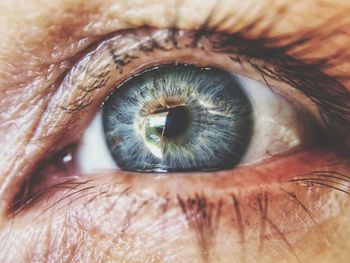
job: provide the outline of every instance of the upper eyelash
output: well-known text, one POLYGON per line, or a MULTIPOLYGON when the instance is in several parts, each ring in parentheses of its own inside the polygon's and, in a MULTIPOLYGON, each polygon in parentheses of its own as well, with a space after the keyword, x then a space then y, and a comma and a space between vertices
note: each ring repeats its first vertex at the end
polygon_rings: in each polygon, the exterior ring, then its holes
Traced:
MULTIPOLYGON (((250 50, 254 50, 259 54, 258 57, 268 64, 261 66, 250 61, 250 63, 257 71, 263 75, 276 80, 284 82, 301 91, 317 105, 320 111, 321 117, 330 130, 335 130, 341 127, 346 131, 350 129, 350 108, 349 106, 350 94, 344 86, 337 79, 327 75, 322 71, 323 64, 315 62, 310 65, 289 55, 282 51, 279 46, 271 47, 265 49, 263 44, 262 46, 260 41, 257 46, 252 46, 248 49, 239 50, 238 52, 249 58, 256 57, 255 54, 251 54, 250 50)), ((219 48, 226 52, 230 45, 226 43, 221 43, 219 48)))
MULTIPOLYGON (((293 57, 293 51, 301 45, 308 49, 313 43, 313 39, 306 36, 315 36, 314 31, 309 31, 308 34, 302 34, 302 39, 308 39, 308 42, 302 41, 297 41, 298 37, 292 34, 276 38, 256 38, 254 39, 245 37, 239 32, 229 34, 225 33, 218 33, 208 28, 201 28, 193 32, 193 39, 192 46, 197 47, 202 37, 206 37, 211 38, 214 52, 227 54, 230 59, 240 63, 241 58, 244 57, 264 78, 268 86, 269 84, 264 76, 284 82, 301 91, 315 103, 318 107, 322 118, 330 131, 336 131, 340 128, 344 131, 350 130, 350 109, 349 104, 350 98, 350 94, 340 81, 335 77, 328 76, 323 72, 329 61, 327 57, 304 61, 293 57), (265 65, 259 65, 253 62, 252 59, 258 59, 263 61, 265 65)), ((114 61, 121 72, 123 72, 123 67, 131 62, 130 61, 137 58, 129 54, 122 54, 127 57, 117 56, 112 50, 111 52, 114 61)), ((151 38, 145 45, 140 45, 140 51, 146 53, 163 47, 155 39, 151 38)), ((175 49, 179 48, 178 44, 179 29, 173 28, 169 29, 168 39, 173 45, 175 49)), ((65 112, 73 113, 77 112, 89 105, 77 105, 69 105, 64 108, 65 112)), ((153 30, 153 28, 142 28, 145 30, 153 30)), ((88 94, 89 90, 84 95, 85 98, 88 94)), ((302 52, 298 50, 299 56, 302 52)), ((243 32, 248 32, 244 28, 243 32)), ((330 59, 334 60, 334 56, 330 59)))
MULTIPOLYGON (((288 12, 291 5, 283 4, 279 4, 276 9, 271 11, 259 5, 256 14, 253 18, 242 27, 231 33, 222 32, 224 37, 218 43, 218 51, 223 51, 232 48, 232 45, 237 45, 235 54, 240 53, 247 57, 258 58, 267 62, 271 65, 278 64, 277 71, 270 68, 253 65, 259 73, 267 73, 268 76, 288 83, 304 92, 313 87, 306 87, 307 80, 319 84, 323 92, 326 85, 329 90, 320 95, 321 91, 317 90, 307 95, 314 100, 321 110, 321 115, 325 116, 326 123, 331 130, 333 126, 333 123, 340 124, 339 126, 348 131, 350 127, 350 111, 349 103, 350 97, 349 93, 339 80, 347 79, 350 76, 336 76, 335 78, 322 73, 326 69, 339 60, 345 54, 336 54, 333 56, 311 59, 300 59, 307 50, 315 48, 319 45, 319 41, 333 37, 336 34, 342 34, 342 30, 350 23, 349 19, 345 12, 330 18, 316 28, 307 29, 303 32, 286 34, 275 37, 269 37, 277 21, 285 16, 288 12), (297 77, 304 72, 310 72, 307 76, 303 76, 304 79, 297 77), (293 73, 293 77, 302 81, 298 83, 288 76, 293 73), (257 37, 249 37, 250 33, 254 31, 257 37), (299 59, 294 59, 297 54, 299 59), (321 99, 327 96, 327 100, 321 99), (295 51, 302 46, 301 50, 295 51), (337 120, 335 122, 331 121, 333 119, 337 120)), ((221 28, 225 28, 225 23, 229 21, 233 24, 239 20, 242 16, 246 17, 252 13, 246 13, 243 9, 247 8, 251 9, 251 4, 245 6, 233 15, 230 11, 218 21, 213 18, 216 16, 220 2, 216 1, 204 21, 194 33, 193 46, 196 46, 202 37, 216 32, 221 28)), ((177 48, 177 40, 180 22, 178 21, 179 17, 181 4, 176 4, 174 7, 174 15, 172 24, 169 28, 169 39, 177 48)), ((104 39, 108 39, 117 32, 114 32, 97 40, 89 46, 86 50, 90 50, 104 39)), ((78 111, 88 105, 79 105, 73 112, 78 111)), ((155 41, 152 48, 157 48, 155 41)), ((226 29, 230 29, 227 25, 226 29)))

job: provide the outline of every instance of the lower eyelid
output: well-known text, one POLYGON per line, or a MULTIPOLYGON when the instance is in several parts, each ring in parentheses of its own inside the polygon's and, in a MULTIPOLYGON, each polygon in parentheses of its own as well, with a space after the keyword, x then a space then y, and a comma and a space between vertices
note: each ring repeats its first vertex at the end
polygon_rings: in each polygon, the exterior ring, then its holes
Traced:
MULTIPOLYGON (((293 174, 303 174, 314 171, 315 167, 324 167, 337 156, 324 152, 302 153, 291 161, 285 160, 283 172, 272 164, 265 164, 265 169, 260 169, 258 174, 244 173, 244 167, 238 172, 220 172, 199 176, 160 175, 156 177, 120 172, 105 172, 98 175, 61 184, 67 188, 48 189, 46 194, 39 198, 29 210, 24 210, 16 216, 16 222, 20 224, 29 218, 34 218, 37 223, 30 226, 35 228, 39 225, 47 224, 47 219, 53 217, 55 222, 52 231, 63 231, 73 237, 83 231, 87 237, 98 242, 118 236, 120 241, 128 243, 135 235, 149 237, 138 248, 153 250, 168 237, 165 247, 179 243, 187 244, 187 251, 193 250, 200 256, 205 249, 210 255, 215 255, 216 249, 226 242, 231 243, 230 254, 240 255, 244 252, 241 241, 254 257, 258 255, 262 243, 264 253, 273 251, 276 245, 284 247, 290 257, 294 257, 291 247, 295 241, 305 236, 312 229, 320 227, 324 221, 338 216, 345 203, 347 196, 330 188, 306 187, 301 184, 289 182, 285 175, 293 176, 287 167, 295 167, 293 174), (263 178, 256 184, 256 177, 263 178)), ((66 246, 58 237, 52 237, 51 244, 66 246)), ((77 243, 79 239, 70 240, 69 247, 77 243)), ((333 168, 340 172, 342 168, 339 166, 333 168)), ((37 242, 45 242, 41 236, 37 242)), ((121 245, 118 240, 115 246, 121 245)), ((278 167, 284 164, 280 162, 278 167)))

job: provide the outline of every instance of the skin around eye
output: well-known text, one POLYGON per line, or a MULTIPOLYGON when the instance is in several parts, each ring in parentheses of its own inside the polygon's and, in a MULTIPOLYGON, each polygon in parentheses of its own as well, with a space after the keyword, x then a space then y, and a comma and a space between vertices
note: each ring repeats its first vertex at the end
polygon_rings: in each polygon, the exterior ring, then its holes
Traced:
MULTIPOLYGON (((174 24, 173 10, 181 10, 175 20, 179 27, 193 30, 205 23, 214 1, 184 1, 184 8, 174 8, 174 1, 123 1, 119 3, 105 0, 81 5, 68 1, 16 3, 8 1, 2 5, 0 26, 2 33, 0 56, 4 62, 0 67, 0 81, 6 89, 1 89, 1 107, 0 172, 0 262, 11 262, 198 262, 347 262, 350 258, 348 237, 350 233, 348 222, 349 165, 348 156, 332 147, 333 140, 318 147, 311 145, 297 153, 278 156, 274 162, 265 162, 254 168, 243 166, 230 171, 201 174, 153 174, 149 176, 119 171, 99 171, 84 177, 77 175, 72 156, 61 150, 66 146, 78 141, 104 99, 114 87, 131 75, 155 64, 173 62, 194 63, 199 66, 212 65, 238 73, 253 76, 257 71, 241 67, 238 57, 235 63, 215 54, 191 50, 181 53, 183 49, 151 53, 132 64, 133 57, 119 57, 117 51, 126 50, 139 39, 152 33, 138 35, 125 33, 116 35, 121 41, 108 41, 103 43, 119 43, 113 52, 89 52, 97 47, 91 43, 100 36, 122 29, 146 24, 165 28, 174 24), (107 61, 113 61, 110 78, 103 74, 107 61), (19 190, 20 178, 27 180, 19 190), (62 77, 68 70, 70 74, 66 78, 62 77), (20 192, 16 200, 11 197, 20 192), (85 47, 89 50, 85 57, 85 47), (153 63, 147 63, 151 57, 153 63)), ((258 29, 264 26, 259 22, 250 33, 250 37, 265 36, 269 33, 273 36, 318 24, 345 7, 345 1, 302 1, 296 4, 285 0, 286 5, 278 6, 275 2, 261 1, 262 10, 256 3, 233 1, 221 1, 209 21, 225 20, 220 28, 227 29, 233 23, 239 27, 252 22, 266 9, 268 18, 283 14, 270 32, 258 29), (226 19, 227 10, 237 10, 233 22, 226 19)), ((327 38, 322 39, 322 51, 314 47, 310 53, 322 56, 323 52, 338 53, 334 49, 344 43, 347 48, 349 40, 340 37, 341 41, 332 41, 327 38)), ((278 80, 272 86, 284 94, 299 96, 293 92, 286 92, 278 80)), ((312 101, 300 100, 313 114, 316 108, 312 101)), ((169 39, 165 49, 186 43, 185 37, 183 42, 175 43, 169 39)), ((343 67, 330 70, 334 73, 347 72, 348 67, 343 67)), ((163 41, 170 30, 165 30, 158 35, 163 41)), ((302 68, 305 75, 311 74, 308 68, 302 68)), ((280 144, 275 145, 274 152, 279 152, 280 144)), ((290 110, 279 113, 290 115, 290 110)), ((295 86, 301 82, 296 77, 295 86)), ((344 108, 337 104, 340 112, 344 108)), ((263 20, 270 27, 269 21, 263 20)))
MULTIPOLYGON (((231 262, 238 255, 243 263, 250 256, 253 261, 268 262, 286 258, 297 262, 312 255, 324 242, 314 242, 321 234, 330 232, 322 227, 327 222, 340 219, 347 208, 347 164, 338 153, 322 144, 306 148, 295 154, 279 156, 273 161, 251 166, 205 174, 198 173, 184 174, 178 173, 160 176, 156 174, 136 174, 119 171, 102 170, 85 177, 75 170, 74 157, 58 155, 37 168, 21 192, 27 196, 19 195, 10 211, 19 225, 25 226, 26 219, 35 217, 39 225, 47 225, 49 220, 53 220, 52 231, 60 231, 67 237, 81 236, 81 230, 85 233, 81 239, 74 239, 69 243, 53 238, 54 251, 67 251, 66 246, 79 248, 74 257, 83 257, 82 251, 89 249, 100 259, 106 253, 117 262, 134 255, 130 260, 136 262, 145 256, 142 251, 150 251, 148 257, 163 261, 173 260, 181 262, 184 255, 194 261, 220 261, 221 257, 231 262), (116 241, 107 250, 93 249, 91 244, 104 245, 112 239, 116 241), (304 241, 313 246, 304 251, 304 241), (156 244, 163 244, 160 254, 156 244), (147 241, 137 244, 138 237, 147 241), (117 234, 109 233, 110 229, 116 229, 117 234), (124 247, 134 247, 131 252, 124 247), (164 243, 164 238, 173 241, 164 243)), ((63 81, 56 95, 57 99, 51 109, 65 109, 64 121, 68 121, 70 117, 79 116, 69 130, 67 139, 73 141, 83 130, 92 114, 107 94, 111 92, 115 85, 128 74, 134 73, 138 60, 124 54, 123 61, 128 60, 127 66, 121 67, 121 63, 111 52, 104 52, 104 48, 120 44, 118 37, 100 45, 73 68, 63 81), (94 100, 87 99, 93 95, 94 100)), ((167 48, 155 51, 159 61, 170 61, 173 43, 169 44, 165 40, 168 31, 160 31, 160 37, 167 48)), ((221 58, 220 62, 232 70, 237 67, 235 63, 214 54, 210 58, 221 58)), ((276 111, 288 116, 290 112, 287 105, 276 111)), ((181 54, 185 62, 197 55, 191 47, 192 56, 181 54)), ((37 243, 47 244, 38 233, 37 243)), ((56 142, 53 136, 45 136, 50 143, 56 142)), ((185 37, 182 43, 179 36, 178 46, 189 40, 185 37)), ((333 239, 326 237, 324 243, 331 243, 333 239)), ((205 63, 197 57, 197 64, 205 63)), ((38 253, 38 258, 42 258, 43 254, 38 253)), ((177 52, 177 62, 181 59, 177 52)), ((268 87, 257 86, 261 90, 268 87)), ((134 40, 127 37, 126 42, 134 40)), ((245 70, 244 66, 236 68, 245 70)), ((14 243, 7 242, 9 247, 14 243)))

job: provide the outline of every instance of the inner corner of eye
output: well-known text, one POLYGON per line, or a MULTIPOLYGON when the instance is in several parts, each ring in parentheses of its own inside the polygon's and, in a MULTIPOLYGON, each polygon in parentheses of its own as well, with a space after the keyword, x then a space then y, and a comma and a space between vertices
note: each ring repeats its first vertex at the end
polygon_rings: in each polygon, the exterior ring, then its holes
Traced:
POLYGON ((94 119, 84 134, 76 155, 78 166, 82 173, 89 173, 96 170, 117 169, 138 172, 171 172, 210 171, 229 169, 242 164, 254 163, 276 155, 300 148, 305 142, 305 132, 307 125, 297 107, 262 84, 249 78, 238 75, 213 67, 203 68, 186 64, 167 64, 148 69, 130 78, 115 89, 94 119))

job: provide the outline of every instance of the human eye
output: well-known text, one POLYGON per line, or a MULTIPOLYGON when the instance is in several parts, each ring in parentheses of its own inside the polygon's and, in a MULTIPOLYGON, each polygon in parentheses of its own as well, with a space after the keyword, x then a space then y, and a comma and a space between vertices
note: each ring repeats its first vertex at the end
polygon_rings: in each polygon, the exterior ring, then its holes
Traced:
POLYGON ((240 164, 256 163, 274 155, 281 155, 317 140, 320 134, 306 142, 311 129, 310 118, 305 118, 305 111, 300 110, 300 105, 294 104, 275 93, 266 86, 245 77, 231 74, 221 69, 197 67, 190 65, 178 64, 159 66, 149 69, 121 84, 110 97, 99 114, 95 118, 83 137, 76 153, 78 169, 87 173, 106 168, 145 172, 162 172, 215 171, 228 169, 240 164))
MULTIPOLYGON (((262 18, 234 30, 232 15, 222 16, 219 3, 197 27, 182 26, 178 17, 167 26, 140 26, 111 32, 95 38, 79 52, 63 51, 74 54, 50 72, 54 79, 51 92, 46 95, 47 104, 43 109, 34 132, 26 148, 27 156, 23 165, 23 174, 18 191, 6 192, 11 204, 6 207, 9 224, 3 228, 4 250, 9 250, 26 231, 32 231, 31 237, 41 245, 35 248, 23 236, 23 241, 30 248, 22 250, 42 260, 45 255, 52 261, 68 260, 128 262, 152 261, 177 262, 195 261, 202 262, 296 262, 309 261, 320 246, 337 252, 339 240, 346 240, 347 229, 344 223, 348 202, 348 167, 349 93, 342 77, 332 64, 338 56, 311 54, 310 49, 316 49, 318 28, 299 33, 269 35, 271 31, 262 18), (339 225, 343 231, 335 230, 339 225)), ((14 254, 1 255, 6 262, 13 259, 14 254)), ((330 29, 321 36, 331 38, 334 29, 330 29)))

